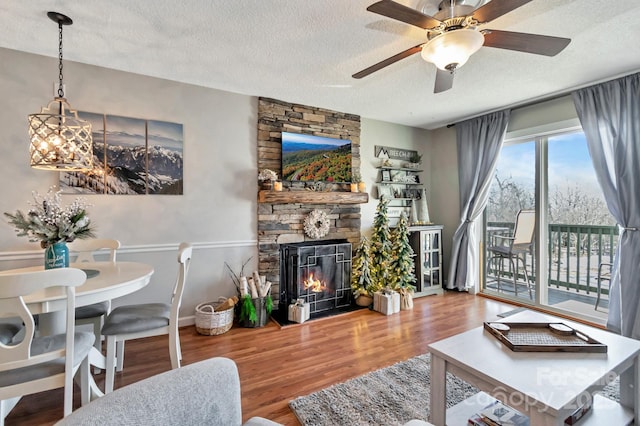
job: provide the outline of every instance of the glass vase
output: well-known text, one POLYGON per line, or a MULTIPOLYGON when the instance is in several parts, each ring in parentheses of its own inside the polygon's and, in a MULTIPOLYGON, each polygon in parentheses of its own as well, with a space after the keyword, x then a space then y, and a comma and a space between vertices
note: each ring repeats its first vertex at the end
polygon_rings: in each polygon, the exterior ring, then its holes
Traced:
POLYGON ((64 268, 69 266, 69 253, 68 248, 66 242, 59 242, 48 245, 45 249, 45 269, 64 268))

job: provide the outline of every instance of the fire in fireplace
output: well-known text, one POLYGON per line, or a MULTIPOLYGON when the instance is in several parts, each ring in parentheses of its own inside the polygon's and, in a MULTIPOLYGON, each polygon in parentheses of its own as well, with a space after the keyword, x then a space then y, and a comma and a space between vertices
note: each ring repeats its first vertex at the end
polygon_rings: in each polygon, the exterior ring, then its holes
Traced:
POLYGON ((330 291, 332 290, 323 283, 325 282, 321 280, 314 277, 312 272, 308 278, 303 278, 303 284, 304 290, 308 290, 318 293, 326 291, 330 291))
POLYGON ((329 240, 280 245, 280 286, 279 309, 286 312, 288 305, 298 299, 302 299, 309 304, 311 317, 349 306, 351 305, 351 291, 350 286, 352 249, 351 244, 343 240, 329 240))

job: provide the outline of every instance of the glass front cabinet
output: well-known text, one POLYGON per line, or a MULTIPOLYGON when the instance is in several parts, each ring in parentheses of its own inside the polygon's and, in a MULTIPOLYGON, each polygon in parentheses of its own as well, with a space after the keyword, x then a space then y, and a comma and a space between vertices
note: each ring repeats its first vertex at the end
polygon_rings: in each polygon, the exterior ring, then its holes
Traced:
POLYGON ((444 278, 442 268, 442 225, 427 225, 423 226, 413 226, 409 227, 410 236, 409 237, 411 246, 415 253, 415 273, 417 280, 415 284, 416 288, 415 296, 417 297, 443 293, 442 283, 444 278))

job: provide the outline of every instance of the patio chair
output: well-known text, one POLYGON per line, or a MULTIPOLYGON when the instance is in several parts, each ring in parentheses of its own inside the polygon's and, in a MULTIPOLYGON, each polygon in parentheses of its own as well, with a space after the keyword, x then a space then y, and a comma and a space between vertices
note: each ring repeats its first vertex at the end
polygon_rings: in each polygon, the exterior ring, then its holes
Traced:
POLYGON ((530 298, 533 299, 532 288, 527 271, 525 254, 531 253, 534 241, 535 219, 535 210, 521 210, 517 213, 513 236, 495 235, 496 245, 488 247, 489 257, 489 264, 496 259, 499 263, 500 270, 497 275, 497 287, 498 291, 502 291, 501 284, 501 276, 503 275, 504 261, 508 259, 513 277, 514 290, 516 297, 518 294, 518 282, 517 284, 519 262, 522 262, 522 267, 524 272, 525 282, 528 289, 530 298))
MULTIPOLYGON (((103 319, 111 311, 111 301, 106 301, 76 308, 75 316, 77 325, 92 324, 95 340, 94 345, 99 352, 102 352, 101 337, 101 330, 103 319)), ((96 251, 105 249, 109 250, 108 262, 116 262, 116 250, 120 248, 120 242, 115 239, 89 239, 87 240, 77 240, 69 245, 71 251, 79 253, 74 263, 92 262, 96 262, 94 255, 96 251)))
POLYGON ((163 303, 151 303, 116 307, 107 317, 102 330, 107 342, 106 361, 105 394, 113 391, 116 362, 118 371, 122 371, 124 354, 124 342, 129 340, 166 334, 169 334, 169 350, 172 370, 180 367, 181 353, 178 329, 178 316, 183 292, 192 255, 192 245, 185 243, 180 243, 178 255, 179 270, 178 275, 171 299, 171 304, 163 303), (116 344, 119 344, 118 353, 116 356, 116 344))
POLYGON ((601 297, 601 289, 603 281, 607 281, 610 287, 611 275, 612 263, 607 262, 603 262, 598 265, 597 286, 597 296, 594 309, 597 310, 601 297), (603 267, 607 267, 608 271, 603 273, 603 267))
POLYGON ((17 317, 11 318, 4 318, 0 319, 0 343, 3 344, 8 345, 12 342, 14 338, 23 328, 23 324, 21 318, 17 317))
POLYGON ((22 396, 36 393, 51 389, 64 388, 64 416, 68 415, 72 412, 73 378, 76 372, 81 369, 82 404, 88 403, 89 395, 89 367, 88 354, 92 347, 94 336, 91 332, 75 332, 75 287, 82 285, 86 279, 86 275, 83 271, 73 268, 61 268, 34 272, 11 272, 0 274, 0 318, 19 318, 24 323, 25 331, 24 336, 6 345, 0 343, 0 425, 4 424, 4 418, 22 396), (66 324, 65 333, 48 336, 35 337, 35 326, 33 317, 26 304, 23 297, 52 287, 62 287, 66 292, 66 301, 65 310, 66 324))

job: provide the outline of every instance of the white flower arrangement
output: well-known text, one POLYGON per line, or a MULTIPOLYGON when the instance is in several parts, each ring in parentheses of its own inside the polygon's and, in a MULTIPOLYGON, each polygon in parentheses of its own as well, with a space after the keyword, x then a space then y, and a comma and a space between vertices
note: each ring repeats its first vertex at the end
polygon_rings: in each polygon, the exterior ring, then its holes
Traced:
POLYGON ((18 209, 14 215, 6 212, 3 214, 9 218, 9 223, 16 227, 17 236, 27 236, 31 242, 40 242, 43 249, 57 242, 71 242, 77 239, 91 238, 95 236, 92 229, 90 220, 86 213, 87 205, 83 199, 77 198, 68 206, 63 208, 61 204, 61 191, 54 192, 53 186, 44 197, 33 191, 34 202, 31 203, 32 207, 26 214, 18 209))
POLYGON ((330 226, 330 222, 325 212, 317 209, 315 209, 308 214, 303 221, 305 234, 311 238, 316 239, 321 238, 328 234, 330 226))
POLYGON ((259 172, 258 176, 258 180, 261 181, 274 181, 278 180, 277 173, 269 169, 264 169, 259 172))

